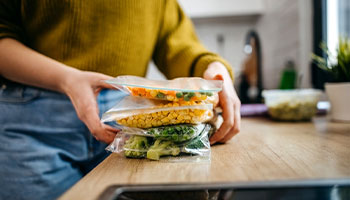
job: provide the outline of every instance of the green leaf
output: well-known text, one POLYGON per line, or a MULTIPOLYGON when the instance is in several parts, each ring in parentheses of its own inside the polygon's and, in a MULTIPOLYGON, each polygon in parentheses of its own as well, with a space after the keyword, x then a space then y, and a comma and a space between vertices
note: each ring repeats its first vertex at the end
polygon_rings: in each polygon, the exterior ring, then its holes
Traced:
POLYGON ((314 54, 311 55, 313 61, 319 68, 323 70, 331 73, 337 82, 350 82, 350 42, 349 38, 345 37, 340 37, 339 39, 339 43, 336 51, 337 55, 333 56, 329 50, 325 42, 320 42, 320 47, 324 53, 325 53, 327 58, 331 58, 332 59, 337 60, 337 64, 333 64, 329 65, 327 62, 327 60, 321 57, 314 54))

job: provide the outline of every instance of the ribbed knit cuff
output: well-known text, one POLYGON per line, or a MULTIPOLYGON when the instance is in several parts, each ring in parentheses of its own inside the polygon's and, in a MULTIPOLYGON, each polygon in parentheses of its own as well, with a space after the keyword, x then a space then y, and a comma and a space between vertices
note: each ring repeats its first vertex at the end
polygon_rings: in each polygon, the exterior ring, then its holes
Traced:
POLYGON ((226 68, 228 71, 230 75, 232 80, 234 80, 234 76, 231 65, 225 60, 218 56, 214 54, 206 54, 204 55, 203 55, 197 60, 195 64, 191 75, 195 77, 203 77, 203 74, 207 68, 209 64, 210 64, 217 61, 222 63, 226 68))
POLYGON ((0 39, 6 38, 10 38, 14 39, 18 41, 21 41, 22 42, 20 38, 19 36, 18 38, 18 35, 12 33, 8 33, 0 32, 0 39))

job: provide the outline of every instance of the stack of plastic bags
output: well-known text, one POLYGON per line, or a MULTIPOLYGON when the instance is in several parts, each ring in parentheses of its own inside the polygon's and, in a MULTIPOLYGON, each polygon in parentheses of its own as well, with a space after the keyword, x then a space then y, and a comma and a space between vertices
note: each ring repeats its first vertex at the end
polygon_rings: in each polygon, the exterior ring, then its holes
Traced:
POLYGON ((206 80, 199 78, 180 78, 171 80, 161 81, 151 80, 139 77, 131 76, 120 76, 106 82, 117 88, 130 94, 103 115, 101 121, 110 123, 120 130, 113 141, 106 149, 110 151, 122 154, 129 158, 147 158, 153 160, 158 160, 162 157, 175 161, 187 161, 210 160, 210 149, 209 136, 214 130, 213 126, 206 122, 210 121, 214 117, 213 108, 218 100, 217 96, 222 87, 222 82, 214 80, 206 80))

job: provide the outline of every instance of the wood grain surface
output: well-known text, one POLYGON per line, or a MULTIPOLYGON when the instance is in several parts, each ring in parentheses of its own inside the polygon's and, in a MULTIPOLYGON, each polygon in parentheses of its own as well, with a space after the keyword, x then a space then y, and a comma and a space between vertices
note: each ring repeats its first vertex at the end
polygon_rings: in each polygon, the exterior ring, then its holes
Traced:
POLYGON ((216 145, 212 147, 211 163, 171 163, 123 158, 115 154, 111 155, 63 195, 60 199, 96 199, 106 187, 115 184, 140 184, 163 183, 204 183, 266 181, 276 181, 326 179, 350 178, 350 124, 330 122, 326 117, 314 118, 312 122, 291 123, 281 122, 276 122, 263 118, 243 118, 241 133, 225 145, 216 145))

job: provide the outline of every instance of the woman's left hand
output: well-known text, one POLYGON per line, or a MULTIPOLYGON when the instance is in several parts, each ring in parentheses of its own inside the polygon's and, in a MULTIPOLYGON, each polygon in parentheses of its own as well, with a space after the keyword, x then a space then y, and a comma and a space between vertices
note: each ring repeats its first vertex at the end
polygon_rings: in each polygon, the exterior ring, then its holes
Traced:
POLYGON ((221 92, 219 92, 219 105, 222 109, 222 115, 224 120, 222 124, 215 134, 214 133, 210 139, 210 144, 220 143, 224 143, 228 141, 240 131, 240 120, 241 122, 240 109, 241 104, 233 85, 233 83, 228 71, 222 63, 218 62, 214 62, 209 65, 207 69, 203 75, 204 78, 210 80, 223 80, 223 87, 221 92))

